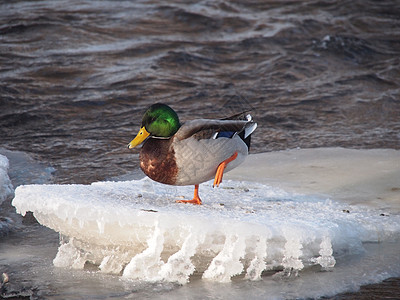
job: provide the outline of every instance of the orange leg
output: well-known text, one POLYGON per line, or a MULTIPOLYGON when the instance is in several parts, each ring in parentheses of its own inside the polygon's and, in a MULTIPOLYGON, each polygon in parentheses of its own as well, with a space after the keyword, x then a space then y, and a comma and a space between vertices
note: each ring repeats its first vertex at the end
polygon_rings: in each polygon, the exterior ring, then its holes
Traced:
POLYGON ((194 197, 192 200, 178 200, 175 202, 180 203, 189 203, 197 205, 201 205, 202 203, 202 202, 198 194, 199 187, 198 183, 196 186, 195 184, 194 197))
POLYGON ((229 163, 237 158, 238 153, 236 151, 233 155, 224 161, 220 163, 217 169, 213 185, 213 187, 217 186, 217 188, 222 181, 223 173, 225 169, 228 164, 229 163))

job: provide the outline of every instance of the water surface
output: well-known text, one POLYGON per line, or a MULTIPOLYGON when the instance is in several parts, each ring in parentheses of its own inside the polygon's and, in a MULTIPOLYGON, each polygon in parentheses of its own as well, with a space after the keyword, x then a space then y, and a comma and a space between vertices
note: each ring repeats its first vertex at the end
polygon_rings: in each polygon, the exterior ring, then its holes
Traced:
POLYGON ((251 105, 254 117, 260 125, 253 139, 253 152, 261 152, 300 147, 340 146, 362 148, 399 148, 400 74, 400 8, 391 1, 310 1, 304 4, 293 1, 191 1, 172 1, 160 4, 152 1, 52 1, 15 1, 1 4, 0 25, 0 137, 2 146, 10 149, 26 151, 51 164, 57 171, 56 182, 87 183, 123 173, 136 167, 138 159, 124 148, 137 131, 143 110, 155 101, 164 102, 174 106, 183 121, 194 118, 216 118, 228 116, 251 105))

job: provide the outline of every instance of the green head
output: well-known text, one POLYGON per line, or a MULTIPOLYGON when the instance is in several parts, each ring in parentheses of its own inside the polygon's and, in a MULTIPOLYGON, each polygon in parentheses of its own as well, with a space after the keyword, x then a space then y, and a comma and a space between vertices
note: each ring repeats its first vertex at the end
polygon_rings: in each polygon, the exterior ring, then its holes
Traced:
POLYGON ((160 103, 156 103, 149 107, 145 113, 142 119, 142 126, 149 132, 151 136, 158 137, 171 137, 176 133, 180 126, 179 118, 175 111, 167 105, 160 103))
POLYGON ((158 137, 172 137, 178 130, 180 126, 179 119, 175 111, 167 105, 159 103, 156 103, 151 106, 145 113, 142 120, 142 124, 141 128, 139 132, 136 136, 128 145, 129 148, 133 148, 145 141, 147 137, 151 136, 158 137))

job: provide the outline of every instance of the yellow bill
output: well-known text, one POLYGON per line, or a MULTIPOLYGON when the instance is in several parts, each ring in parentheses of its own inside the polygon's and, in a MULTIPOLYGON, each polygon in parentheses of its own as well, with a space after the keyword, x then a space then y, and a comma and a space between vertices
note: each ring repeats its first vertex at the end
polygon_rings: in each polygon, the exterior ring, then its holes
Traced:
POLYGON ((136 146, 141 144, 150 134, 145 128, 144 126, 143 126, 138 133, 134 139, 128 144, 128 148, 130 149, 136 147, 136 146))

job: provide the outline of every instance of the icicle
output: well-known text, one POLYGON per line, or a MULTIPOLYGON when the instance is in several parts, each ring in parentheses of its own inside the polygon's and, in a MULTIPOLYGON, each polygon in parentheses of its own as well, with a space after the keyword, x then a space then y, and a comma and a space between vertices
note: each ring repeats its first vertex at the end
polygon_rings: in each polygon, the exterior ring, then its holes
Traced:
POLYGON ((74 246, 74 240, 72 237, 68 242, 59 246, 57 254, 53 261, 53 263, 56 267, 60 267, 78 269, 83 269, 86 261, 86 259, 80 250, 74 246))
POLYGON ((100 271, 103 273, 120 274, 124 267, 123 263, 128 260, 128 252, 118 252, 115 254, 113 254, 105 256, 102 261, 99 267, 100 271))
MULTIPOLYGON (((100 234, 103 234, 104 232, 105 225, 103 220, 97 220, 97 226, 100 234)), ((83 227, 83 225, 80 226, 83 227)))
POLYGON ((246 271, 246 279, 254 280, 258 280, 261 279, 261 275, 264 270, 266 269, 266 265, 265 260, 267 256, 267 245, 266 240, 259 237, 257 241, 256 247, 255 250, 255 256, 253 260, 252 260, 246 271))
POLYGON ((161 253, 163 249, 164 245, 164 232, 159 228, 158 223, 156 223, 154 232, 152 236, 147 240, 148 247, 147 249, 133 257, 128 265, 124 268, 123 276, 132 279, 141 279, 151 281, 156 281, 160 279, 158 274, 161 268, 164 263, 161 259, 161 253))
POLYGON ((215 280, 221 282, 229 282, 232 276, 241 274, 243 270, 243 265, 239 260, 244 257, 246 245, 244 239, 236 235, 231 235, 226 237, 225 243, 223 248, 219 254, 213 259, 208 269, 204 273, 202 278, 207 279, 215 280))
POLYGON ((160 271, 160 277, 167 281, 173 282, 177 282, 181 284, 187 283, 191 274, 195 271, 195 267, 191 260, 191 256, 195 255, 196 249, 199 244, 203 242, 204 236, 199 238, 196 234, 189 233, 184 242, 180 250, 174 254, 170 256, 167 262, 162 267, 160 271))
POLYGON ((287 236, 287 240, 285 244, 284 255, 282 262, 282 266, 284 267, 283 275, 290 276, 292 275, 297 276, 299 270, 303 269, 304 265, 300 258, 303 253, 302 250, 303 246, 299 238, 292 232, 288 238, 287 236))
POLYGON ((328 270, 336 265, 336 261, 333 255, 333 251, 332 247, 331 240, 329 237, 325 236, 322 240, 320 245, 320 249, 319 253, 320 255, 316 260, 317 263, 321 265, 321 266, 324 270, 328 270))

